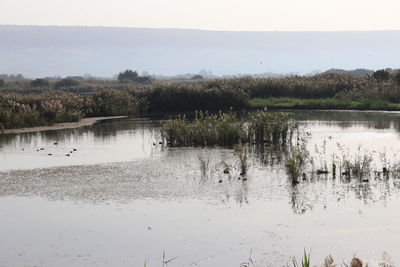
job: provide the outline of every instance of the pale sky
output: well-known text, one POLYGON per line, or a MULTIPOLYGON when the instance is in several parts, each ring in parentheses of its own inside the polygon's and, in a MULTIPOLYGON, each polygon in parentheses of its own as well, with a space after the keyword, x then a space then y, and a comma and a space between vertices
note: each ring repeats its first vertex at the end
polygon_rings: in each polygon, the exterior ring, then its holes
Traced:
POLYGON ((131 27, 164 28, 183 28, 211 30, 288 31, 315 30, 319 31, 350 30, 400 30, 400 0, 394 0, 204 0, 198 1, 186 0, 47 0, 1 0, 0 5, 1 14, 0 19, 0 25, 33 25, 108 26, 131 27))

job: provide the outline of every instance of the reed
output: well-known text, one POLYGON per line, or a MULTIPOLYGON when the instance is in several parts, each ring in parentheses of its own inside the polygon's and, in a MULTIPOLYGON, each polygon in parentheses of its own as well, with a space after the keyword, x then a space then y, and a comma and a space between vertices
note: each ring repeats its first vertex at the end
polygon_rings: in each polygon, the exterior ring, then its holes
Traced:
POLYGON ((285 164, 286 172, 289 176, 292 182, 292 184, 296 184, 298 183, 301 176, 305 177, 306 175, 305 174, 306 168, 309 162, 311 162, 310 155, 304 144, 299 146, 297 146, 290 152, 285 161, 285 164))
POLYGON ((214 114, 210 114, 207 112, 196 112, 194 120, 190 121, 184 116, 165 122, 162 126, 162 138, 171 146, 227 146, 231 147, 240 143, 285 143, 292 139, 293 134, 299 125, 294 121, 285 113, 279 113, 269 114, 268 112, 260 111, 254 113, 250 113, 242 117, 238 117, 233 111, 225 113, 221 112, 214 114))

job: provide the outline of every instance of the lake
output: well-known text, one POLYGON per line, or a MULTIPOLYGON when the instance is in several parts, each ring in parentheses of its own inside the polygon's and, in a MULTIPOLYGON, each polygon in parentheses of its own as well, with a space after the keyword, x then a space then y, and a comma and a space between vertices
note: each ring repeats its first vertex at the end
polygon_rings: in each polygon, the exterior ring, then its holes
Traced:
MULTIPOLYGON (((0 266, 145 266, 162 266, 163 252, 169 266, 239 266, 250 258, 259 266, 282 266, 290 263, 293 256, 300 259, 304 249, 311 252, 312 264, 321 264, 325 256, 332 255, 338 263, 350 260, 354 254, 375 266, 385 252, 391 255, 394 262, 400 265, 400 256, 397 252, 400 233, 400 179, 371 179, 367 182, 334 178, 329 175, 308 178, 297 185, 292 185, 285 170, 281 150, 266 146, 250 146, 247 180, 240 179, 237 160, 233 150, 228 148, 170 148, 161 143, 160 126, 164 118, 155 117, 106 120, 81 128, 28 133, 0 135, 0 266), (208 161, 207 176, 201 174, 199 158, 208 161), (228 175, 222 172, 224 163, 234 166, 228 175)), ((354 154, 368 152, 374 157, 374 167, 379 170, 383 155, 394 163, 400 148, 400 113, 385 112, 299 111, 290 113, 300 121, 300 126, 307 134, 307 146, 317 160, 323 154, 329 158, 332 154, 348 153, 350 157, 354 154)))

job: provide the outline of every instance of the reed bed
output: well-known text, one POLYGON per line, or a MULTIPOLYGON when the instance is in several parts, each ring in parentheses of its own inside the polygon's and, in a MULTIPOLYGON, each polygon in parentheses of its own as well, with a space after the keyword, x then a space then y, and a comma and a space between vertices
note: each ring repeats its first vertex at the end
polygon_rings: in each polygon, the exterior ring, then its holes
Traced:
POLYGON ((299 125, 285 113, 271 113, 259 111, 254 113, 250 113, 244 116, 240 117, 235 113, 232 112, 211 114, 207 112, 196 112, 194 120, 189 120, 184 116, 165 122, 162 126, 162 136, 165 142, 170 146, 227 146, 231 147, 238 144, 247 143, 278 143, 283 144, 291 140, 293 134, 299 125))

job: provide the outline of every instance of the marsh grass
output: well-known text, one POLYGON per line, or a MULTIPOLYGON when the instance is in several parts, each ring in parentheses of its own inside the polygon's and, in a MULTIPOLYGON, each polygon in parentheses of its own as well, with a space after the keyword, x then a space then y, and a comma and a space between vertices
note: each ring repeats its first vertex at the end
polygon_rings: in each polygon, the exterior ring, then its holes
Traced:
POLYGON ((287 174, 292 183, 296 184, 302 180, 308 180, 307 175, 310 175, 311 179, 318 178, 328 179, 330 177, 333 179, 339 178, 349 182, 353 179, 359 180, 361 182, 369 182, 372 178, 377 179, 400 179, 400 162, 397 158, 398 151, 389 157, 386 151, 381 152, 373 151, 371 152, 364 150, 360 147, 351 151, 337 142, 336 146, 338 153, 327 154, 326 145, 325 140, 321 146, 314 145, 314 149, 310 150, 307 146, 307 140, 303 140, 295 146, 288 146, 289 149, 284 153, 284 166, 287 174))
POLYGON ((293 121, 286 113, 270 113, 262 111, 252 113, 239 117, 235 112, 221 112, 214 114, 199 111, 201 112, 196 112, 194 120, 189 120, 184 116, 165 122, 162 126, 162 137, 169 146, 224 146, 231 147, 240 143, 264 144, 275 143, 283 144, 291 140, 294 133, 298 126, 297 122, 293 121))
POLYGON ((286 172, 289 176, 292 182, 292 184, 294 184, 298 183, 301 176, 305 177, 305 173, 308 163, 313 162, 310 158, 310 154, 305 145, 303 144, 304 145, 294 147, 290 152, 287 157, 285 161, 285 164, 286 172))
POLYGON ((301 98, 278 97, 280 98, 256 98, 250 100, 250 106, 259 109, 263 108, 274 109, 292 109, 313 110, 320 109, 324 110, 328 109, 339 110, 387 110, 396 111, 400 110, 400 104, 396 103, 392 103, 388 101, 378 100, 352 100, 332 98, 305 99, 301 98))

